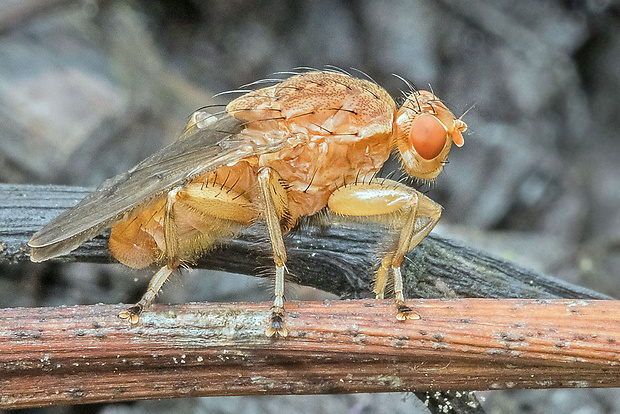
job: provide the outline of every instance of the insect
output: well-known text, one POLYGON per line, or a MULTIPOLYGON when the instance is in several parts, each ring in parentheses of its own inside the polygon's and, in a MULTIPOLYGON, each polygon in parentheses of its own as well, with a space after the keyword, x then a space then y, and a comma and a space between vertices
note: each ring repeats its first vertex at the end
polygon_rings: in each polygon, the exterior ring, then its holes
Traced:
POLYGON ((144 268, 155 264, 160 266, 140 301, 118 315, 135 324, 174 270, 197 259, 224 237, 230 237, 259 219, 266 222, 272 247, 275 267, 275 294, 267 336, 285 336, 284 285, 287 256, 283 236, 293 228, 301 217, 314 215, 325 208, 332 214, 357 220, 385 223, 395 232, 394 241, 378 267, 374 292, 377 298, 383 298, 388 276, 393 277, 398 320, 420 317, 405 305, 400 267, 406 253, 413 249, 434 227, 441 215, 441 206, 420 192, 396 181, 374 177, 393 151, 400 156, 402 167, 411 176, 423 180, 433 180, 441 171, 453 143, 461 147, 466 124, 458 118, 431 92, 412 89, 400 108, 385 90, 370 80, 359 79, 338 71, 310 71, 299 73, 266 87, 250 91, 230 102, 219 115, 200 109, 192 115, 179 139, 126 172, 108 180, 74 207, 64 212, 34 235, 29 242, 32 261, 39 262, 68 253, 111 226, 109 248, 115 258, 131 268, 144 268))

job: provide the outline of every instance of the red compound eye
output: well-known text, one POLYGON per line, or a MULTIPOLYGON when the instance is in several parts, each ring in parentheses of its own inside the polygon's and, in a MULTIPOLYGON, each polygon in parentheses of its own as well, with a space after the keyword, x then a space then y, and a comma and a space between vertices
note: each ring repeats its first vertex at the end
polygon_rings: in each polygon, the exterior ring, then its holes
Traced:
POLYGON ((416 118, 411 127, 409 137, 410 143, 418 154, 423 158, 427 160, 431 160, 437 157, 443 149, 446 143, 447 131, 443 124, 435 116, 428 114, 421 114, 416 118))

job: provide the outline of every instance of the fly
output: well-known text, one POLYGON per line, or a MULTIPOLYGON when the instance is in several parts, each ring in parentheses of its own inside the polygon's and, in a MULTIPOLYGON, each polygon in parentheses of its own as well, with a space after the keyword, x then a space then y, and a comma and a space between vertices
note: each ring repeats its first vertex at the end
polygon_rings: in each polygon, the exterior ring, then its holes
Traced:
POLYGON ((275 267, 275 298, 266 335, 285 337, 284 282, 287 258, 283 236, 293 228, 301 217, 313 215, 325 208, 334 215, 355 220, 382 223, 394 230, 394 243, 377 268, 374 294, 382 299, 389 276, 393 278, 398 321, 420 317, 405 304, 400 266, 404 258, 435 226, 441 214, 441 206, 419 191, 393 180, 375 177, 393 150, 399 154, 402 166, 408 175, 423 180, 433 180, 440 174, 453 143, 462 147, 466 123, 454 116, 432 92, 412 89, 400 109, 385 90, 374 82, 335 71, 310 71, 296 74, 271 86, 251 91, 231 101, 222 114, 213 115, 202 109, 193 114, 179 139, 140 163, 127 173, 109 179, 75 206, 61 214, 33 236, 29 242, 32 261, 39 262, 66 254, 111 226, 109 248, 115 258, 131 268, 159 267, 141 300, 118 315, 136 325, 143 310, 149 306, 171 273, 180 266, 194 262, 223 238, 232 236, 260 219, 267 223, 275 267))

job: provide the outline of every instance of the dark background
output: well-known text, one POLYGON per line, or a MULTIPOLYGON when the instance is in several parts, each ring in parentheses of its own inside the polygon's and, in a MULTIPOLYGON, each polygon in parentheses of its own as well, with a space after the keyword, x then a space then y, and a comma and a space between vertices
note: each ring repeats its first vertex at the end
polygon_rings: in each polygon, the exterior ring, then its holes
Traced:
MULTIPOLYGON (((390 73, 398 73, 425 89, 430 85, 458 117, 475 103, 464 118, 470 127, 463 147, 452 150, 449 165, 428 194, 446 208, 437 231, 527 266, 620 298, 620 110, 620 7, 615 1, 370 1, 125 1, 0 0, 0 182, 49 183, 95 186, 110 176, 125 170, 177 137, 190 112, 213 101, 212 94, 300 66, 323 67, 327 64, 363 70, 396 97, 407 87, 390 73)), ((144 290, 148 273, 132 272, 119 265, 25 265, 0 267, 0 307, 135 301, 144 290)), ((274 411, 376 413, 425 412, 414 396, 382 395, 189 399, 100 406, 56 407, 31 411, 51 413, 88 412, 122 413, 163 412, 269 413, 274 411)), ((488 413, 612 413, 620 411, 619 390, 539 390, 480 393, 488 413)), ((168 284, 159 301, 212 300, 268 300, 271 294, 268 287, 256 289, 256 278, 194 271, 168 284)), ((321 293, 299 287, 289 296, 306 299, 323 297, 321 293)))

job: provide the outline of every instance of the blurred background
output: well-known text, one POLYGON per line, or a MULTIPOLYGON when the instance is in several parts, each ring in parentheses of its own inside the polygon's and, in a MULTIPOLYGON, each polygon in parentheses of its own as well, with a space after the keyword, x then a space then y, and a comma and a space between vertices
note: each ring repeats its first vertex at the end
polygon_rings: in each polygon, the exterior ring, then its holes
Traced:
MULTIPOLYGON (((149 0, 0 0, 0 182, 96 186, 107 178, 124 171, 177 137, 191 112, 214 101, 213 94, 299 66, 357 68, 369 74, 396 98, 407 87, 391 73, 402 75, 424 89, 430 85, 458 117, 473 106, 464 118, 470 127, 463 147, 453 149, 448 166, 428 194, 445 208, 438 232, 537 270, 620 298, 620 99, 620 4, 610 0, 522 0, 331 1, 149 0)), ((146 286, 148 274, 128 270, 119 265, 52 264, 0 266, 0 307, 129 302, 137 300, 146 286)), ((210 398, 51 408, 26 411, 40 413, 74 413, 89 412, 126 414, 148 412, 222 413, 292 411, 299 413, 397 413, 426 411, 412 395, 383 395, 210 398)), ((503 391, 478 393, 488 413, 620 413, 620 390, 573 390, 503 391)), ((255 278, 193 271, 167 285, 159 301, 269 300, 272 291, 255 278)), ((308 300, 324 297, 323 293, 299 287, 289 297, 308 300)))

